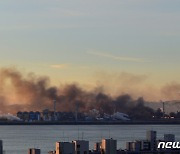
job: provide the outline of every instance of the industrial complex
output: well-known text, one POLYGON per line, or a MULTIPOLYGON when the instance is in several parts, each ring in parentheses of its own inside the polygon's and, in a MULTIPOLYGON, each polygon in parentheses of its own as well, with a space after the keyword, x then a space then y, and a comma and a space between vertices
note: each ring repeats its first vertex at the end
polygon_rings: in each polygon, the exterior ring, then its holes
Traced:
POLYGON ((128 115, 120 112, 117 112, 111 115, 107 114, 100 114, 98 110, 94 109, 90 110, 88 113, 72 112, 59 112, 51 111, 47 109, 46 109, 41 112, 38 111, 34 112, 33 111, 27 112, 19 112, 17 113, 17 117, 21 120, 25 122, 34 122, 43 121, 47 122, 54 121, 105 121, 103 120, 110 121, 114 121, 118 120, 129 121, 130 119, 128 115))

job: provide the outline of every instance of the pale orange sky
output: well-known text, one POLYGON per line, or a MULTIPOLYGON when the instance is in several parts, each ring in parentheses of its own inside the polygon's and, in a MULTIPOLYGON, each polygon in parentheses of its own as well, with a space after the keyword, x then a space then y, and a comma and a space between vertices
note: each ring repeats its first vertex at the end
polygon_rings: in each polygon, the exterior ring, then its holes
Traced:
MULTIPOLYGON (((180 24, 179 20, 180 12, 179 8, 180 4, 178 0, 171 1, 167 0, 136 0, 110 1, 106 0, 102 1, 85 1, 81 0, 73 1, 40 0, 22 1, 18 0, 10 1, 0 1, 0 15, 1 19, 0 34, 0 67, 15 67, 25 74, 33 71, 35 74, 50 77, 52 85, 57 85, 77 82, 89 89, 96 86, 103 85, 108 92, 114 95, 119 92, 132 92, 135 96, 140 95, 158 99, 162 97, 160 93, 162 87, 168 84, 176 83, 178 86, 180 82, 180 74, 179 69, 180 63, 179 59, 180 55, 180 32, 180 24), (120 79, 125 72, 128 76, 137 77, 146 77, 140 82, 125 89, 124 80, 120 79), (149 90, 152 96, 147 95, 149 90)), ((176 94, 172 98, 176 99, 180 97, 176 94)), ((177 88, 176 93, 180 90, 177 88)))

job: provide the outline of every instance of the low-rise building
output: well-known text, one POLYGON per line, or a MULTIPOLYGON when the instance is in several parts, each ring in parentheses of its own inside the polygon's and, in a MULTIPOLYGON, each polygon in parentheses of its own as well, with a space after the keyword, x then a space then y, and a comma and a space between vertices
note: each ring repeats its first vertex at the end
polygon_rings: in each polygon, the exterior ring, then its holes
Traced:
POLYGON ((116 154, 117 150, 117 141, 111 138, 112 139, 102 139, 101 148, 101 150, 102 154, 116 154))
POLYGON ((96 152, 100 152, 101 150, 101 143, 100 142, 96 142, 94 146, 94 151, 96 152))
POLYGON ((141 141, 137 141, 139 140, 132 142, 127 142, 126 145, 126 149, 129 151, 140 151, 141 149, 141 141))
POLYGON ((56 142, 56 154, 75 154, 75 143, 71 142, 56 142))
POLYGON ((146 140, 150 142, 150 149, 151 151, 155 151, 157 148, 157 144, 156 140, 157 132, 155 131, 149 130, 151 131, 147 131, 146 134, 146 140))
POLYGON ((150 151, 151 149, 151 143, 150 142, 146 140, 142 140, 141 143, 141 151, 150 151))
POLYGON ((0 154, 3 154, 3 142, 4 141, 0 140, 0 154))
POLYGON ((73 142, 75 145, 75 154, 89 154, 89 141, 81 140, 74 140, 73 142))
POLYGON ((41 151, 42 150, 33 148, 28 150, 28 154, 41 154, 41 151))
POLYGON ((175 135, 173 134, 164 134, 164 141, 167 142, 175 142, 175 135))

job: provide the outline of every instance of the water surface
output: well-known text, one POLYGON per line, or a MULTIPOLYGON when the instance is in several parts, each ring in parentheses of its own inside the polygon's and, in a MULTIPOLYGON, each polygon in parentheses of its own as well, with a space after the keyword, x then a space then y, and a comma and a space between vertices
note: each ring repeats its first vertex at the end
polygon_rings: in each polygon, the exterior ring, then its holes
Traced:
POLYGON ((55 141, 71 141, 77 139, 82 139, 90 141, 90 148, 92 149, 95 142, 99 141, 103 138, 107 138, 111 137, 117 140, 118 148, 125 148, 125 142, 130 141, 137 139, 145 139, 146 134, 146 130, 156 130, 159 139, 162 139, 164 133, 172 133, 176 135, 176 140, 180 142, 180 125, 56 125, 38 126, 31 125, 29 126, 0 126, 0 137, 3 141, 4 149, 6 154, 27 154, 28 148, 40 148, 42 153, 43 154, 47 154, 51 150, 55 150, 55 141))

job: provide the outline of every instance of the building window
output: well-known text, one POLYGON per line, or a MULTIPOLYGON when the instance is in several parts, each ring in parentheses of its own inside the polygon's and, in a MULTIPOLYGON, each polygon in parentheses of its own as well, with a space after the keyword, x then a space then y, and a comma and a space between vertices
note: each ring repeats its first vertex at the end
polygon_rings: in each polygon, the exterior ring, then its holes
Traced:
POLYGON ((77 148, 80 148, 80 145, 77 145, 77 148))

